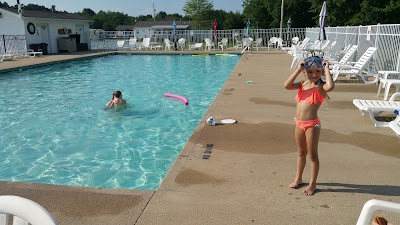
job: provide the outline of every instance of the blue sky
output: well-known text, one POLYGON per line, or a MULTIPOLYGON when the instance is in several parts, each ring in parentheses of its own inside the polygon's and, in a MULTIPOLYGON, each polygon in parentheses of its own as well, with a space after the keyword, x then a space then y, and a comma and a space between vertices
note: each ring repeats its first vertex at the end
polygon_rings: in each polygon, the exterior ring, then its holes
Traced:
MULTIPOLYGON (((50 9, 52 5, 56 5, 56 10, 72 12, 82 11, 83 8, 89 8, 96 12, 96 13, 101 10, 106 11, 108 10, 122 12, 131 16, 135 16, 152 14, 152 6, 154 1, 156 12, 163 11, 168 14, 177 13, 184 15, 182 8, 187 0, 113 0, 109 1, 101 0, 20 0, 20 3, 26 5, 30 3, 33 4, 42 5, 50 9)), ((213 3, 215 11, 221 9, 227 11, 237 12, 236 11, 242 12, 242 0, 214 0, 213 3)), ((10 5, 15 5, 17 1, 15 0, 0 0, 2 2, 6 2, 10 5)))

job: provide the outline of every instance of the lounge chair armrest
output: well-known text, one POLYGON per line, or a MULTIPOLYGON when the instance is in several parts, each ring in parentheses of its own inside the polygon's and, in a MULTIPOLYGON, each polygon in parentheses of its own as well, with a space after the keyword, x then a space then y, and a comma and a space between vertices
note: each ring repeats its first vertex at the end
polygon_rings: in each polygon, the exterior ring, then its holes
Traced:
POLYGON ((348 64, 335 64, 334 67, 334 69, 340 70, 341 69, 351 69, 354 67, 348 64))
POLYGON ((400 96, 400 92, 398 92, 394 93, 390 98, 389 101, 394 101, 397 96, 400 96))

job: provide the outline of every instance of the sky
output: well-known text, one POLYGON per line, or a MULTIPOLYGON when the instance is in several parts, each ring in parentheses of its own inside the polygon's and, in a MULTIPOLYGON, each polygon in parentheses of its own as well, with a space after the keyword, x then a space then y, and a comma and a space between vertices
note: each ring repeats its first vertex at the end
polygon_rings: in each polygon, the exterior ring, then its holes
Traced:
MULTIPOLYGON (((42 5, 51 9, 51 5, 55 5, 58 11, 65 11, 73 13, 80 11, 84 8, 89 8, 97 13, 101 10, 106 11, 115 11, 124 13, 130 16, 135 16, 152 14, 153 2, 156 10, 156 14, 161 11, 171 14, 176 13, 184 15, 182 8, 187 0, 113 0, 109 1, 103 0, 20 0, 20 3, 25 5, 32 4, 42 5)), ((214 10, 219 10, 221 9, 228 12, 230 11, 237 12, 235 11, 243 12, 242 0, 209 0, 213 2, 214 10)), ((2 2, 7 2, 9 5, 13 6, 18 2, 15 0, 0 0, 2 2)))

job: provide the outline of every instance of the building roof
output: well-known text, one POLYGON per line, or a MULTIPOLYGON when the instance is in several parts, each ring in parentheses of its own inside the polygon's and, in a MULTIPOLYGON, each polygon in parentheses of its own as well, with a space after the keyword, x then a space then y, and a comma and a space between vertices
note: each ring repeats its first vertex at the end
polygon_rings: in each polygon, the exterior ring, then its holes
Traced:
POLYGON ((132 25, 119 25, 114 29, 119 31, 126 30, 132 30, 133 31, 134 30, 134 26, 132 25))
MULTIPOLYGON (((31 18, 41 18, 56 19, 75 20, 86 20, 90 22, 93 20, 77 15, 77 14, 61 12, 50 12, 42 11, 24 10, 23 8, 22 12, 22 16, 24 17, 31 18)), ((18 14, 18 10, 13 8, 1 8, 8 11, 9 11, 13 13, 18 14)))
MULTIPOLYGON (((165 29, 172 29, 173 27, 173 21, 137 21, 134 27, 146 27, 156 29, 164 28, 165 29)), ((176 21, 176 28, 179 29, 186 29, 193 24, 192 23, 191 21, 176 21)))

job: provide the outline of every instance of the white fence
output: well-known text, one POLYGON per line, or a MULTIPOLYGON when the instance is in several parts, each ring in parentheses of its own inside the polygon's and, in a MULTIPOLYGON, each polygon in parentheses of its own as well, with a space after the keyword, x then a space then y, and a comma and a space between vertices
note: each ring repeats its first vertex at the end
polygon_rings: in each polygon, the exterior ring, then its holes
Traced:
MULTIPOLYGON (((219 42, 222 38, 228 38, 228 47, 236 46, 237 41, 249 36, 253 38, 254 40, 260 37, 263 39, 262 46, 267 46, 267 43, 270 38, 279 36, 279 28, 275 29, 250 29, 250 34, 248 35, 246 29, 226 30, 218 30, 216 36, 214 36, 214 30, 177 30, 175 38, 172 31, 164 31, 152 32, 149 34, 142 37, 137 37, 139 42, 143 37, 150 37, 152 42, 157 42, 162 43, 166 37, 172 41, 177 40, 180 38, 185 38, 187 46, 193 43, 204 42, 204 38, 209 38, 215 42, 219 42)), ((114 31, 92 30, 90 31, 91 37, 91 45, 92 49, 98 49, 106 47, 108 49, 117 49, 116 41, 121 40, 127 40, 134 37, 134 31, 114 31)), ((306 28, 301 28, 287 29, 283 29, 282 37, 284 41, 289 41, 296 36, 304 40, 306 28)))
MULTIPOLYGON (((368 47, 376 47, 377 51, 370 62, 369 71, 375 73, 380 70, 395 71, 400 71, 400 24, 390 25, 379 25, 366 26, 330 27, 326 28, 327 39, 333 41, 337 41, 338 48, 342 49, 349 44, 355 44, 359 46, 355 58, 356 60, 365 52, 368 47)), ((317 39, 319 28, 307 28, 306 36, 311 38, 311 42, 317 39)))
POLYGON ((9 53, 20 55, 26 55, 27 49, 25 36, 23 35, 0 35, 0 55, 4 54, 9 53))
MULTIPOLYGON (((337 41, 337 49, 343 49, 350 44, 356 44, 359 46, 356 54, 354 60, 356 60, 365 52, 368 47, 377 47, 377 51, 374 56, 370 61, 368 70, 372 73, 382 70, 400 71, 400 24, 384 25, 379 25, 363 26, 329 27, 325 28, 328 40, 337 41)), ((198 42, 203 42, 204 38, 209 38, 215 41, 219 41, 223 38, 228 38, 228 47, 235 46, 238 40, 248 36, 254 39, 261 37, 263 41, 261 46, 267 46, 268 40, 272 37, 279 37, 279 28, 274 29, 250 29, 250 35, 248 35, 246 29, 232 30, 218 30, 215 37, 213 30, 177 30, 176 36, 173 35, 172 31, 154 32, 145 36, 151 38, 151 42, 157 42, 162 43, 164 38, 172 40, 182 38, 187 39, 187 45, 198 42)), ((91 30, 92 38, 91 45, 92 49, 100 49, 100 47, 115 50, 117 40, 128 39, 135 36, 133 31, 113 31, 91 30)), ((319 28, 292 28, 290 29, 284 28, 282 32, 282 40, 289 42, 292 38, 297 36, 301 41, 305 37, 311 37, 311 42, 315 41, 318 35, 319 28)))

